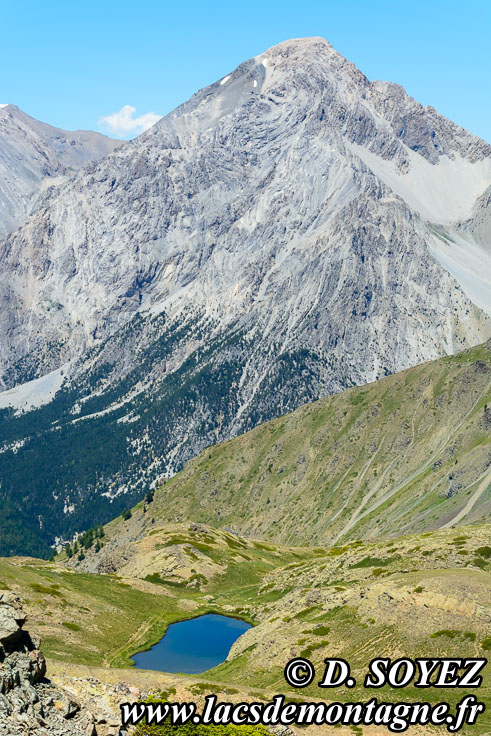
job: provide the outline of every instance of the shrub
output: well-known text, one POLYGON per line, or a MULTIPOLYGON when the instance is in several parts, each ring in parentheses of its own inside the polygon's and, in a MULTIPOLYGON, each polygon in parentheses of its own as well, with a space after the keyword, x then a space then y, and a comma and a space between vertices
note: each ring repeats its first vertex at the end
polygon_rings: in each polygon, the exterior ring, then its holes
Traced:
POLYGON ((326 648, 329 644, 329 640, 325 640, 318 643, 314 643, 310 645, 306 648, 300 652, 300 657, 304 658, 309 659, 313 652, 319 649, 326 648))
POLYGON ((475 556, 471 561, 471 563, 475 566, 480 568, 481 569, 486 569, 488 566, 486 560, 481 557, 475 556))
POLYGON ((330 627, 321 624, 321 625, 316 626, 310 633, 313 635, 318 636, 323 636, 327 635, 330 631, 330 627))
POLYGON ((318 609, 321 607, 317 604, 309 607, 298 612, 292 617, 295 619, 301 619, 305 618, 318 609))
POLYGON ((368 556, 364 558, 358 562, 352 565, 350 565, 350 569, 362 568, 371 567, 384 567, 390 565, 391 563, 401 559, 400 555, 396 555, 390 558, 380 558, 368 556))
POLYGON ((57 597, 62 597, 62 596, 58 589, 59 585, 55 584, 48 586, 43 585, 38 583, 31 583, 30 586, 34 592, 52 596, 57 597))
POLYGON ((456 637, 460 632, 455 630, 449 630, 445 629, 433 633, 432 635, 431 633, 431 638, 447 637, 452 639, 456 637))
POLYGON ((72 631, 80 631, 81 627, 77 624, 72 622, 62 622, 62 626, 72 631))
MULTIPOLYGON (((269 736, 268 730, 262 725, 253 726, 217 725, 211 725, 196 724, 189 722, 183 725, 172 726, 167 719, 162 724, 149 726, 145 724, 138 725, 133 736, 269 736)), ((145 702, 164 702, 160 699, 154 698, 150 698, 145 702)))

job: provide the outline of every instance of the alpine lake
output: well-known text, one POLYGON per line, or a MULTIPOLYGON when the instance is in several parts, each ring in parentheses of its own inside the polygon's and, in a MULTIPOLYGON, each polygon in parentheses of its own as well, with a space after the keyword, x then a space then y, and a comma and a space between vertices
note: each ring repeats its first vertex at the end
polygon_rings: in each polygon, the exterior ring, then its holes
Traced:
POLYGON ((132 658, 137 668, 172 673, 197 674, 202 673, 224 662, 233 644, 252 625, 242 620, 217 614, 207 614, 195 618, 174 623, 169 625, 163 638, 149 650, 136 654, 132 658))

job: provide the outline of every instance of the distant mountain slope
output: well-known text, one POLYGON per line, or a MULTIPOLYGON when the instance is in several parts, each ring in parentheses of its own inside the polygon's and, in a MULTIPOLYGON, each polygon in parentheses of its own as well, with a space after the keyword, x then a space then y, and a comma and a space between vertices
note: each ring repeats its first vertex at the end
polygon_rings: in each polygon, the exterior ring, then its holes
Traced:
MULTIPOLYGON (((351 389, 303 407, 293 413, 263 425, 242 436, 207 449, 158 490, 145 515, 138 511, 138 523, 132 521, 131 538, 147 535, 155 523, 192 520, 204 522, 256 538, 265 538, 290 544, 342 544, 357 538, 374 538, 433 530, 490 518, 491 507, 491 343, 446 358, 422 365, 367 386, 351 389)), ((126 544, 125 522, 119 518, 108 527, 108 538, 117 546, 126 544)))
MULTIPOLYGON (((132 537, 146 535, 155 522, 194 520, 232 529, 246 535, 294 544, 342 544, 351 539, 425 531, 487 518, 491 511, 491 413, 491 348, 489 343, 447 358, 418 366, 367 386, 354 388, 306 406, 232 440, 206 449, 159 489, 147 514, 138 513, 137 532, 132 526, 132 537)), ((56 535, 69 536, 110 518, 129 505, 132 494, 117 493, 117 484, 129 484, 135 478, 139 498, 147 492, 155 463, 154 449, 167 445, 174 417, 164 412, 152 435, 128 449, 127 428, 136 426, 135 437, 149 427, 153 414, 162 412, 160 404, 149 405, 141 418, 132 422, 125 404, 114 412, 84 420, 69 413, 72 396, 62 392, 53 403, 54 415, 49 406, 0 424, 6 442, 0 452, 0 474, 3 494, 0 500, 0 550, 3 555, 29 551, 41 555, 56 535), (100 470, 114 479, 112 487, 99 477, 94 494, 83 493, 84 483, 100 470), (19 440, 29 425, 33 434, 25 440, 19 440), (63 424, 52 418, 64 413, 63 424), (6 435, 16 427, 18 435, 6 435)), ((179 374, 172 406, 177 413, 185 393, 179 374)), ((109 526, 107 536, 124 534, 125 523, 120 518, 109 526)))
POLYGON ((122 142, 113 140, 99 133, 90 131, 65 131, 36 120, 23 112, 16 105, 4 104, 0 106, 0 239, 23 223, 29 213, 33 197, 39 191, 44 182, 73 172, 91 161, 97 160, 115 149, 122 142))
POLYGON ((106 519, 142 496, 150 483, 176 472, 205 446, 231 438, 303 404, 484 341, 489 336, 488 217, 491 147, 410 97, 397 85, 370 81, 321 38, 287 41, 240 65, 234 72, 199 92, 146 133, 39 197, 36 211, 19 230, 0 242, 0 382, 13 393, 0 394, 3 485, 14 515, 36 508, 40 521, 29 523, 41 540, 106 519), (19 416, 28 406, 41 407, 19 416))

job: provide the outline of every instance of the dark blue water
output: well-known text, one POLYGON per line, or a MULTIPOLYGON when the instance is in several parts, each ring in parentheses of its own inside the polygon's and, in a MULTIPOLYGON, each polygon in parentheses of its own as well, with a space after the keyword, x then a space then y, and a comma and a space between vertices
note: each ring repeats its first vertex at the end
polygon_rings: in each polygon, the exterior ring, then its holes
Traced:
POLYGON ((136 654, 132 658, 137 668, 174 673, 196 674, 204 672, 225 661, 232 645, 251 625, 241 620, 216 614, 209 614, 192 619, 176 623, 170 625, 161 641, 153 646, 151 650, 136 654))

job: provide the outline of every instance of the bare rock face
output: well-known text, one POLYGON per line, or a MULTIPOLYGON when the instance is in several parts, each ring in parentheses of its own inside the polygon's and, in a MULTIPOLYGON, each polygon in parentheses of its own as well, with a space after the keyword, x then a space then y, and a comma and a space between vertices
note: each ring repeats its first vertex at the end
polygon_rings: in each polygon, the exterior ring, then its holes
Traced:
POLYGON ((0 105, 0 238, 17 228, 27 217, 36 195, 44 187, 55 185, 89 162, 98 159, 114 150, 122 142, 113 140, 99 133, 90 131, 65 131, 41 122, 27 115, 14 104, 0 105))
POLYGON ((4 594, 0 596, 0 642, 3 644, 11 644, 16 642, 21 636, 21 629, 26 620, 26 617, 22 609, 19 599, 4 594))
MULTIPOLYGON (((46 677, 46 662, 40 650, 40 640, 23 629, 26 617, 19 599, 10 593, 2 593, 0 597, 0 736, 103 736, 107 731, 105 721, 98 731, 96 724, 97 718, 90 713, 85 706, 76 700, 68 693, 54 686, 46 677)), ((115 733, 120 734, 118 728, 115 733)))
POLYGON ((374 379, 381 364, 394 371, 486 339, 486 329, 475 305, 482 308, 482 269, 460 261, 478 258, 470 224, 457 242, 448 230, 473 217, 474 207, 491 181, 491 147, 408 96, 399 85, 372 82, 321 38, 287 41, 240 65, 233 73, 198 93, 139 138, 79 173, 62 187, 49 190, 38 202, 36 213, 0 246, 0 337, 2 348, 0 371, 9 387, 15 379, 7 369, 20 360, 52 370, 117 331, 139 311, 193 317, 222 331, 238 320, 257 326, 266 341, 279 340, 289 346, 321 346, 337 354, 349 354, 359 381, 374 379))

